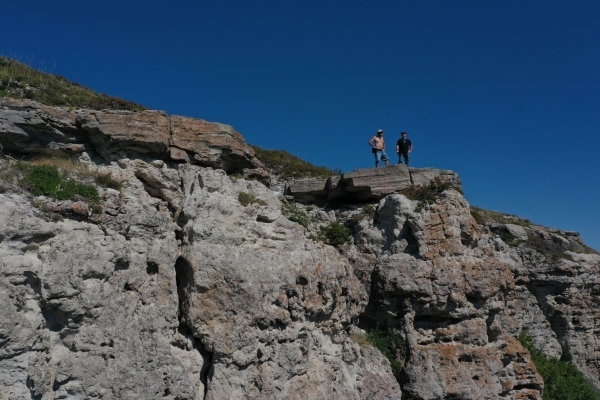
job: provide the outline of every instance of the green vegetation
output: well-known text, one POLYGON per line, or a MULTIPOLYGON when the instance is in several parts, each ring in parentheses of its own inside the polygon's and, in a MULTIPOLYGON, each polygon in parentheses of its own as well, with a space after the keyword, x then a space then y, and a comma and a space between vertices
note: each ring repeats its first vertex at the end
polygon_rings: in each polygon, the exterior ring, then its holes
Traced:
POLYGON ((462 194, 463 192, 461 187, 445 181, 439 177, 437 177, 425 185, 420 185, 410 186, 400 192, 409 199, 418 201, 418 205, 415 211, 419 213, 426 204, 434 204, 436 200, 440 198, 441 193, 449 189, 454 189, 458 191, 462 194))
POLYGON ((45 165, 25 165, 21 164, 17 167, 26 170, 26 175, 20 182, 30 189, 33 194, 37 196, 43 195, 52 197, 58 200, 76 200, 79 198, 83 198, 93 203, 97 203, 100 199, 97 189, 91 185, 86 185, 73 180, 68 180, 59 171, 55 166, 45 165))
POLYGON ((250 146, 254 149, 256 157, 265 164, 265 165, 273 174, 278 175, 279 179, 286 181, 289 180, 305 178, 327 178, 332 176, 339 175, 341 171, 335 171, 325 167, 318 167, 295 156, 283 150, 269 150, 263 149, 257 146, 250 146))
POLYGON ((475 220, 477 224, 482 225, 485 223, 485 219, 481 212, 478 210, 481 210, 475 207, 471 207, 470 211, 471 215, 475 220))
POLYGON ((543 400, 600 400, 600 396, 591 386, 573 364, 561 361, 555 358, 549 358, 542 352, 534 347, 532 337, 531 339, 524 330, 519 337, 521 343, 531 354, 532 361, 535 365, 538 372, 543 377, 545 388, 544 386, 543 400))
POLYGON ((531 222, 529 219, 517 217, 517 216, 500 212, 488 210, 483 209, 475 206, 471 206, 471 214, 475 219, 477 223, 481 225, 487 223, 512 224, 524 226, 530 226, 531 222))
POLYGON ((321 236, 324 242, 329 245, 334 246, 339 246, 348 243, 352 242, 352 232, 350 228, 346 227, 343 223, 337 221, 333 222, 326 227, 321 229, 321 236))
POLYGON ((295 222, 307 228, 308 228, 310 221, 307 215, 302 211, 291 207, 286 205, 282 206, 282 214, 291 221, 295 222))
POLYGON ((523 242, 509 232, 505 230, 502 230, 499 234, 501 240, 505 242, 507 244, 512 247, 516 247, 523 242))
POLYGON ((0 97, 7 97, 19 99, 31 99, 46 105, 75 108, 126 110, 143 110, 146 108, 141 105, 118 98, 95 92, 90 89, 68 80, 60 76, 39 71, 21 62, 5 57, 0 57, 0 97))
POLYGON ((366 346, 372 346, 378 349, 390 362, 392 370, 397 379, 404 366, 403 360, 406 343, 399 335, 395 333, 393 329, 388 327, 387 329, 379 326, 375 328, 367 329, 366 334, 358 333, 354 333, 350 335, 350 338, 357 343, 366 346))
POLYGON ((267 204, 266 202, 262 200, 257 198, 251 194, 244 192, 240 192, 238 195, 238 200, 243 206, 247 206, 250 204, 268 205, 267 204))
POLYGON ((122 188, 123 184, 122 182, 117 180, 113 179, 110 173, 106 173, 104 174, 100 174, 95 177, 95 182, 99 185, 103 187, 119 190, 122 188))

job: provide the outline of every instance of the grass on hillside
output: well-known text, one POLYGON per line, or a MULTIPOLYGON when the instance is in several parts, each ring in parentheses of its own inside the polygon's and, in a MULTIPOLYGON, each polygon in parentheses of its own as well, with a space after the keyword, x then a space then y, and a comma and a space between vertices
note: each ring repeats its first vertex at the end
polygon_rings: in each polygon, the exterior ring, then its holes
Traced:
POLYGON ((97 203, 100 199, 97 189, 92 185, 83 184, 74 180, 67 179, 56 167, 48 165, 26 165, 20 164, 20 167, 26 171, 26 176, 19 182, 28 187, 35 196, 48 196, 58 200, 75 200, 80 197, 85 199, 93 203, 97 203))
POLYGON ((471 214, 475 219, 478 224, 482 225, 486 223, 511 224, 525 226, 531 226, 532 224, 530 220, 525 218, 521 218, 515 215, 503 213, 498 211, 486 210, 475 206, 471 206, 471 214))
POLYGON ((538 372, 542 377, 544 381, 544 385, 543 400, 600 400, 600 394, 593 389, 591 385, 587 382, 583 375, 573 364, 554 358, 549 358, 542 352, 533 346, 533 341, 524 330, 520 335, 519 339, 521 343, 531 354, 532 360, 535 365, 538 372))
POLYGON ((46 73, 35 69, 23 63, 0 55, 0 97, 7 97, 19 99, 30 99, 49 106, 66 107, 74 109, 85 108, 93 109, 132 110, 142 110, 147 109, 138 104, 105 94, 101 94, 58 75, 46 73))
MULTIPOLYGON (((28 161, 18 160, 5 156, 0 165, 0 182, 2 186, 9 185, 26 189, 36 196, 44 195, 59 200, 72 200, 83 199, 93 204, 97 203, 100 199, 96 186, 120 190, 124 182, 113 178, 110 173, 102 173, 91 169, 86 165, 70 159, 53 157, 41 157, 28 161)), ((2 157, 1 149, 0 145, 0 157, 2 157)))
POLYGON ((271 173, 278 176, 280 180, 288 181, 289 180, 307 178, 326 178, 341 174, 340 170, 332 170, 326 167, 318 167, 291 154, 282 150, 268 150, 255 146, 251 146, 254 150, 257 158, 264 163, 271 173))

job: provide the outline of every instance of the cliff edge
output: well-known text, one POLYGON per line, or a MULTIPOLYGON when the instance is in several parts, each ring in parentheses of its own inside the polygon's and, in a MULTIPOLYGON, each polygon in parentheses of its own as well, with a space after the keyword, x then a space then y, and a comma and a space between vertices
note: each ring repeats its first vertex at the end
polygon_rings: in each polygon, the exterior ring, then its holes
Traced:
POLYGON ((600 344, 596 335, 600 319, 600 256, 585 246, 577 233, 539 226, 518 218, 472 208, 461 193, 458 175, 450 171, 392 166, 378 170, 360 170, 326 180, 298 181, 267 186, 268 173, 241 136, 229 126, 149 111, 121 111, 67 110, 43 106, 29 101, 1 99, 0 141, 5 153, 0 160, 0 399, 68 399, 316 399, 541 399, 545 383, 518 337, 525 331, 544 353, 573 363, 595 387, 600 387, 600 344), (55 171, 58 188, 37 191, 34 173, 55 171), (76 184, 88 189, 68 195, 62 188, 76 184), (394 346, 382 347, 379 339, 392 337, 394 346))

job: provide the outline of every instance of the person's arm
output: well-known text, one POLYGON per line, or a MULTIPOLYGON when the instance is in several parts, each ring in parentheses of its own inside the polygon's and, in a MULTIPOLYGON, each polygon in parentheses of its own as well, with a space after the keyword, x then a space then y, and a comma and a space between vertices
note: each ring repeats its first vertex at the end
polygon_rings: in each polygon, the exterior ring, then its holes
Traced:
POLYGON ((369 145, 373 148, 375 148, 375 144, 374 146, 373 142, 375 138, 376 137, 372 137, 369 141, 369 145))
POLYGON ((400 151, 398 150, 400 150, 399 147, 399 143, 397 142, 396 148, 396 152, 398 155, 400 151))
POLYGON ((413 146, 412 142, 411 142, 408 153, 411 153, 413 150, 413 146))
POLYGON ((382 138, 382 142, 383 146, 382 145, 383 148, 382 149, 385 153, 386 147, 385 142, 382 138))

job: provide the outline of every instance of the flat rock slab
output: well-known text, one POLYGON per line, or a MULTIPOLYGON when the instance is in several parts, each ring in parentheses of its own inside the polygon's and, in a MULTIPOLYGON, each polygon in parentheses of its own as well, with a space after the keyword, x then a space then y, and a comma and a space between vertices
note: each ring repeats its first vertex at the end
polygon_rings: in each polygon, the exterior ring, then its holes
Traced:
POLYGON ((308 203, 313 202, 319 199, 326 199, 328 194, 328 186, 327 188, 328 179, 305 179, 301 180, 297 180, 293 181, 288 184, 288 194, 294 196, 294 200, 303 203, 308 203))
POLYGON ((425 185, 439 176, 443 181, 458 185, 462 184, 456 172, 448 170, 441 170, 433 168, 424 168, 420 169, 410 168, 403 164, 399 164, 377 168, 361 169, 338 176, 334 176, 328 179, 306 179, 289 182, 284 193, 295 201, 305 204, 314 203, 321 200, 340 202, 363 201, 375 201, 393 193, 397 193, 412 185, 425 185))
POLYGON ((363 200, 380 199, 389 194, 403 190, 411 185, 410 173, 407 166, 403 164, 392 165, 379 168, 361 169, 348 173, 342 175, 341 180, 344 184, 344 188, 348 192, 355 194, 357 198, 363 200))

